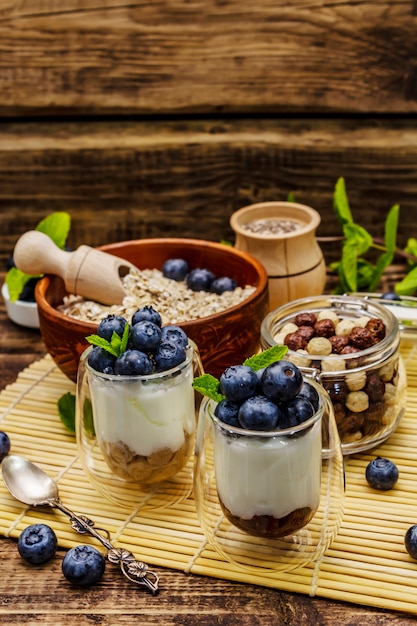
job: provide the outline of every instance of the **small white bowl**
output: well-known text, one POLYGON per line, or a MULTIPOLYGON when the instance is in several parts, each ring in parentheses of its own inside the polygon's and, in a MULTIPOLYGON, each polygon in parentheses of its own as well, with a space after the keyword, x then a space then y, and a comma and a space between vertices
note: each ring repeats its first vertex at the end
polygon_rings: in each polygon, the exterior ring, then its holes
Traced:
POLYGON ((7 286, 5 282, 2 286, 1 293, 5 303, 8 316, 13 322, 19 325, 31 328, 39 328, 39 324, 38 307, 36 302, 27 302, 18 300, 11 303, 7 286))

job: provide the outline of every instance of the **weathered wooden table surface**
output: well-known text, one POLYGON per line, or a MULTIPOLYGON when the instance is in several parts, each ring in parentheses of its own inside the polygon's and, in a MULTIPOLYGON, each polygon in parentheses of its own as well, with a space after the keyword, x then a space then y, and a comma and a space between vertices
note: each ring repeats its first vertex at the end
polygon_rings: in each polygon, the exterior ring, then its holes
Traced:
MULTIPOLYGON (((29 566, 18 555, 15 540, 0 538, 0 622, 3 626, 40 624, 53 626, 95 624, 99 625, 130 624, 174 626, 179 624, 189 626, 232 625, 316 626, 348 626, 359 624, 363 626, 393 626, 414 624, 416 620, 413 616, 380 610, 291 593, 282 592, 258 586, 235 583, 206 577, 190 576, 168 569, 161 572, 162 585, 159 595, 154 597, 145 591, 136 588, 118 576, 108 577, 100 584, 87 590, 72 588, 62 576, 60 564, 65 550, 59 550, 57 558, 43 566, 29 566)), ((39 331, 20 328, 8 320, 2 301, 0 307, 0 389, 12 383, 20 371, 45 353, 39 331)), ((0 274, 0 285, 5 275, 0 274)))

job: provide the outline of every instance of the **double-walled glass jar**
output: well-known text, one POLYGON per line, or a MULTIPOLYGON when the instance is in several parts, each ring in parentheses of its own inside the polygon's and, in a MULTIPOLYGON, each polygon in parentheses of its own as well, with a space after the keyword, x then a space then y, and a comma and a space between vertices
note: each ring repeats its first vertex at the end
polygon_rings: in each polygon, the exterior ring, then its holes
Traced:
POLYGON ((324 296, 303 298, 278 308, 266 316, 261 325, 261 347, 265 349, 278 344, 285 344, 289 348, 286 358, 298 365, 303 372, 315 378, 327 391, 332 402, 344 454, 348 454, 367 450, 386 440, 396 428, 404 411, 406 399, 406 373, 399 353, 400 335, 398 321, 391 311, 382 305, 365 299, 342 296, 324 296))

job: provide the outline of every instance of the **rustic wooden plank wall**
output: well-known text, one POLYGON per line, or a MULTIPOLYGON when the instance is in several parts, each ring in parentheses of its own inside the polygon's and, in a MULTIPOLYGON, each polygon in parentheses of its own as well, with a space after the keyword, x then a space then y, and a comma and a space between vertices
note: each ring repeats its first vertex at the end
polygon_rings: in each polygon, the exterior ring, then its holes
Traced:
MULTIPOLYGON (((0 0, 0 257, 5 260, 19 235, 52 210, 67 210, 73 218, 71 245, 95 245, 130 238, 168 235, 230 240, 229 217, 234 210, 251 202, 286 198, 289 192, 321 212, 320 236, 339 232, 332 208, 332 194, 337 177, 345 176, 353 212, 364 226, 381 236, 385 214, 393 203, 401 204, 400 244, 417 232, 417 30, 417 2, 406 0, 348 2, 340 0, 328 4, 320 0, 258 0, 256 4, 233 0, 180 0, 126 3, 119 0, 0 0)), ((336 249, 325 247, 329 261, 335 257, 336 249)))

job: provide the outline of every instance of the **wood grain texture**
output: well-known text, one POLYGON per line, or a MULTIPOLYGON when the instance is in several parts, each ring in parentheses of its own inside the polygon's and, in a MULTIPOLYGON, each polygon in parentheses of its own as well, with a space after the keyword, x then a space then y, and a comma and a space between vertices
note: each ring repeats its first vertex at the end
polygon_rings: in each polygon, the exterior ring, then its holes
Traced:
MULTIPOLYGON (((68 584, 62 576, 61 562, 65 552, 61 549, 51 562, 41 566, 30 566, 19 557, 15 540, 0 537, 0 621, 3 626, 30 626, 40 624, 47 626, 65 626, 97 624, 101 626, 128 625, 139 623, 143 626, 161 625, 166 626, 304 626, 350 626, 358 624, 362 626, 408 626, 415 623, 415 616, 311 597, 300 594, 283 592, 254 585, 236 583, 208 577, 186 575, 174 570, 164 569, 161 573, 162 584, 160 593, 156 598, 134 587, 108 564, 103 582, 88 590, 78 589, 68 584)), ((4 304, 0 301, 0 389, 13 382, 19 371, 45 353, 39 332, 15 326, 7 319, 4 304)), ((5 275, 0 272, 0 283, 5 275)))
MULTIPOLYGON (((285 199, 293 191, 297 201, 313 206, 323 217, 317 234, 324 237, 341 233, 332 205, 334 186, 340 175, 345 177, 352 211, 358 222, 377 236, 383 236, 383 223, 390 207, 398 202, 401 206, 399 243, 404 246, 408 236, 416 236, 417 201, 417 128, 412 120, 321 120, 308 118, 280 120, 271 119, 183 121, 79 121, 7 123, 0 127, 0 257, 4 261, 11 252, 18 237, 52 211, 65 209, 72 217, 70 244, 73 249, 83 243, 94 246, 129 239, 166 236, 195 237, 217 241, 234 239, 228 220, 234 210, 254 202, 285 199)), ((334 260, 337 250, 326 244, 324 251, 327 261, 334 260)))
POLYGON ((2 43, 0 82, 0 115, 112 114, 242 113, 246 114, 314 112, 373 113, 408 113, 417 111, 417 59, 415 45, 417 18, 414 0, 395 0, 354 2, 313 0, 307 3, 297 0, 259 0, 256 4, 229 0, 210 2, 203 0, 164 0, 151 2, 114 0, 19 0, 12 0, 0 6, 0 39, 2 43))

